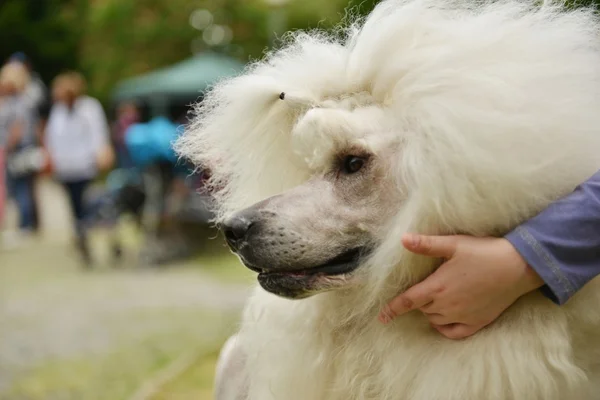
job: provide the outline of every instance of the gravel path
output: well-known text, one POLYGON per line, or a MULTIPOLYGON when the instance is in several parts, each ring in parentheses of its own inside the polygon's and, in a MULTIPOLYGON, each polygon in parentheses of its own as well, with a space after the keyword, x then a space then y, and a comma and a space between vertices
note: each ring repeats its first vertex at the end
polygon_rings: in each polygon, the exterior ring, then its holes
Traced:
MULTIPOLYGON (((44 238, 30 241, 17 249, 9 251, 0 251, 0 395, 14 383, 25 378, 30 371, 52 362, 79 357, 96 356, 111 352, 117 347, 137 344, 155 337, 170 337, 172 342, 197 337, 200 342, 204 335, 217 335, 215 323, 203 324, 208 313, 219 318, 227 318, 238 313, 248 293, 247 285, 223 283, 202 272, 199 266, 181 265, 162 270, 102 269, 87 272, 81 269, 68 245, 68 230, 56 215, 65 215, 58 201, 49 201, 44 206, 49 212, 43 211, 49 220, 44 238)), ((45 185, 46 200, 60 195, 52 186, 45 185)))

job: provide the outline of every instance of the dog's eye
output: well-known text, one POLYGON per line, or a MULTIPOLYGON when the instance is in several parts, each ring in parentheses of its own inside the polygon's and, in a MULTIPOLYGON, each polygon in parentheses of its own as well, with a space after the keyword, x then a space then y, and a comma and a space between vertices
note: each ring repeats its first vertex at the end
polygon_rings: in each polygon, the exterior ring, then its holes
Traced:
POLYGON ((344 173, 348 174, 352 174, 357 172, 364 166, 365 160, 364 158, 356 156, 351 155, 346 157, 345 157, 342 168, 344 173))

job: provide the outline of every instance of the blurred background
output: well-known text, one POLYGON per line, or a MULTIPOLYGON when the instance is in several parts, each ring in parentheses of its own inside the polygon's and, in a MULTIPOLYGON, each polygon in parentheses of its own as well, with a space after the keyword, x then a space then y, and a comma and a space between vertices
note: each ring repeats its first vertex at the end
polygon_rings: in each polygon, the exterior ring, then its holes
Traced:
POLYGON ((315 0, 0 0, 0 307, 0 399, 211 399, 215 363, 221 344, 236 330, 240 313, 255 277, 229 253, 219 233, 211 226, 210 197, 202 185, 211 171, 197 170, 176 158, 169 146, 187 124, 192 103, 201 102, 205 89, 220 79, 237 74, 247 65, 278 45, 280 36, 288 30, 332 27, 350 13, 364 16, 377 1, 315 0))
MULTIPOLYGON (((281 35, 288 30, 320 28, 327 30, 348 16, 366 15, 378 1, 374 0, 0 0, 0 287, 0 399, 201 399, 211 399, 215 363, 221 344, 236 330, 240 313, 254 278, 227 250, 219 234, 211 225, 211 197, 203 185, 210 172, 179 161, 169 146, 187 124, 192 103, 201 103, 204 91, 217 80, 240 73, 245 65, 278 46, 281 35)), ((588 5, 594 1, 578 1, 572 5, 588 5)))

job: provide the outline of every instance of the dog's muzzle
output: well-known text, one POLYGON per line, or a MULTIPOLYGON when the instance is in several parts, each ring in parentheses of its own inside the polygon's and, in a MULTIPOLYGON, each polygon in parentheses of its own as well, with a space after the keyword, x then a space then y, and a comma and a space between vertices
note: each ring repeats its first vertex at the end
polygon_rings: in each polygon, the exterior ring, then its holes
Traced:
POLYGON ((232 251, 236 253, 247 268, 258 273, 258 281, 263 288, 272 293, 288 298, 304 298, 322 290, 343 286, 349 282, 349 277, 358 267, 362 259, 370 252, 368 247, 359 245, 352 247, 340 249, 333 249, 328 257, 316 262, 307 262, 301 258, 301 252, 294 256, 293 250, 287 251, 290 247, 297 250, 301 246, 296 246, 293 238, 293 234, 288 232, 289 242, 286 242, 284 231, 282 227, 275 228, 272 224, 274 214, 267 214, 255 208, 250 208, 236 213, 222 223, 221 228, 228 244, 232 251), (279 244, 287 246, 285 252, 291 258, 281 259, 276 256, 277 252, 272 246, 279 244), (278 232, 276 239, 273 232, 278 232))

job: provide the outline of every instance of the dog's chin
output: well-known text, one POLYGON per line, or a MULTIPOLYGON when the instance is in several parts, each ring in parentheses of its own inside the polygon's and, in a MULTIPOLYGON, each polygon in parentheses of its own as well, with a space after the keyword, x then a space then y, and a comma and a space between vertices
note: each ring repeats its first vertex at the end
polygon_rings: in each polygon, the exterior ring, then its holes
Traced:
POLYGON ((303 269, 286 270, 282 269, 263 269, 247 265, 251 269, 258 272, 258 281, 262 288, 271 293, 289 299, 302 299, 326 291, 345 288, 356 283, 356 271, 360 265, 360 260, 365 252, 361 247, 347 251, 320 265, 303 269))

